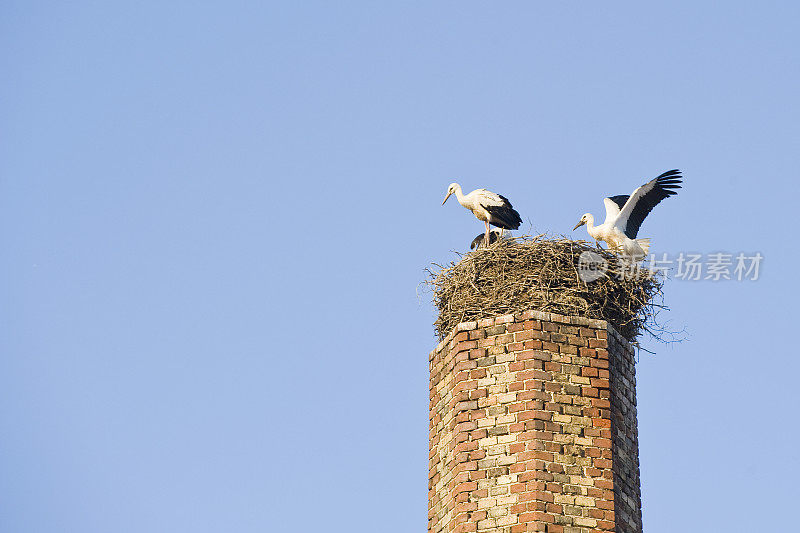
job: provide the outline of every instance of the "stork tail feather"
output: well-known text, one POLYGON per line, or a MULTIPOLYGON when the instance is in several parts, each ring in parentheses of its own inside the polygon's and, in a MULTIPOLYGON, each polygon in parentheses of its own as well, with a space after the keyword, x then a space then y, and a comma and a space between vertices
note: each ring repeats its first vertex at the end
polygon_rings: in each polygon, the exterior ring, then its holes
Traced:
POLYGON ((636 239, 637 244, 638 244, 643 251, 645 256, 649 255, 650 243, 651 239, 649 238, 645 238, 641 239, 636 239))

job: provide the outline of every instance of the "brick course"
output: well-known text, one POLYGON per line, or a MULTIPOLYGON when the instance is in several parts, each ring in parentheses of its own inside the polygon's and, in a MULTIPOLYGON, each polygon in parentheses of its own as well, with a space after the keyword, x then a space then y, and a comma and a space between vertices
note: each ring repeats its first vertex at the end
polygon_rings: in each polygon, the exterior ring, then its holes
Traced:
POLYGON ((642 532, 636 412, 634 355, 631 345, 604 321, 533 311, 519 313, 459 324, 430 354, 429 533, 486 531, 508 533, 539 531, 550 533, 586 533, 594 531, 642 532))

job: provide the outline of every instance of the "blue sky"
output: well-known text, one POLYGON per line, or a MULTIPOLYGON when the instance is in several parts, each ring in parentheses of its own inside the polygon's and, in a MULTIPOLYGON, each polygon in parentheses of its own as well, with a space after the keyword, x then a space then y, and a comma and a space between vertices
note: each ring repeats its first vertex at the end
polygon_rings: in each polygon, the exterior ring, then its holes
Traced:
POLYGON ((0 129, 0 276, 0 530, 17 532, 306 531, 406 533, 425 529, 427 508, 428 353, 435 345, 431 297, 418 288, 429 263, 450 261, 483 227, 455 202, 439 205, 451 181, 508 195, 525 220, 525 231, 569 234, 582 212, 602 215, 604 195, 624 194, 666 169, 682 168, 686 187, 655 209, 640 230, 658 252, 760 252, 764 257, 759 281, 668 281, 665 290, 671 328, 685 331, 685 341, 665 346, 646 338, 637 370, 644 522, 648 532, 784 531, 800 468, 796 453, 796 283, 798 256, 790 231, 796 223, 800 76, 799 6, 794 2, 546 3, 538 2, 6 2, 0 20, 0 129))

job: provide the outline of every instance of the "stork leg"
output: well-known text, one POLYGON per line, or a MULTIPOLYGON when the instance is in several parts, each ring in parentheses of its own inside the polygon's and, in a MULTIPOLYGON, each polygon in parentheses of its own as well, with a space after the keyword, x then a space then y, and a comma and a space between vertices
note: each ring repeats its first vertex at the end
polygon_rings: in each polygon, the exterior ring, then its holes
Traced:
POLYGON ((485 245, 488 247, 490 244, 490 227, 489 222, 485 222, 486 231, 485 236, 485 245))

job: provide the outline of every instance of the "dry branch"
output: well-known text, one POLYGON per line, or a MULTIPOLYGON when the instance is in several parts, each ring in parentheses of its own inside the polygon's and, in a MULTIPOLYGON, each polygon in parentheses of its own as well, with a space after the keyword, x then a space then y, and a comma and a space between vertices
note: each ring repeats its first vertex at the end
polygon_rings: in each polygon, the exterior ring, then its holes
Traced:
POLYGON ((434 302, 440 314, 434 325, 438 335, 443 339, 457 323, 533 309, 606 320, 628 339, 634 340, 643 330, 659 337, 654 315, 665 306, 654 303, 654 298, 661 295, 662 280, 647 270, 640 270, 634 275, 614 275, 625 268, 615 254, 587 242, 538 235, 499 240, 490 246, 462 255, 459 261, 429 269, 429 278, 426 283, 432 288, 434 302), (578 260, 583 251, 589 251, 602 256, 608 263, 610 274, 594 281, 585 282, 580 278, 578 260))

